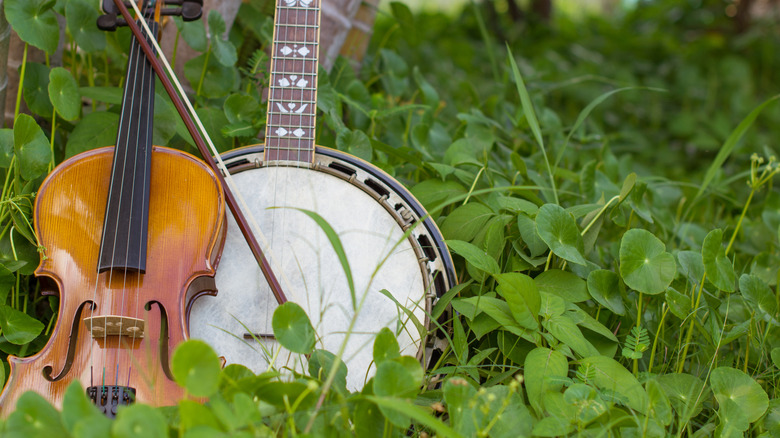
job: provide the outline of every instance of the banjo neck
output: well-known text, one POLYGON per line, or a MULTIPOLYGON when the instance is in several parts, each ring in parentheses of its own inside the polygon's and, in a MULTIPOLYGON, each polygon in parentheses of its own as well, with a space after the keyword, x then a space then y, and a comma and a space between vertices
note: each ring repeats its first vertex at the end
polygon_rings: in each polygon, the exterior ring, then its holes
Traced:
POLYGON ((319 50, 320 0, 276 0, 276 8, 272 49, 264 162, 296 162, 301 165, 313 163, 315 144, 318 58, 319 50))

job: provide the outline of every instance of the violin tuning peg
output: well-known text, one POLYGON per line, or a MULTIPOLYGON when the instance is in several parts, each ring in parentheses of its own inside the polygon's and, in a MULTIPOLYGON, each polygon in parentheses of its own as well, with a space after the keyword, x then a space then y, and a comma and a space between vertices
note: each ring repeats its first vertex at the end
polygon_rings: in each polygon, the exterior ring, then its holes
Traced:
POLYGON ((181 9, 181 16, 184 21, 193 21, 199 19, 202 15, 203 0, 184 0, 181 9))
POLYGON ((116 14, 109 14, 111 13, 99 16, 97 20, 97 25, 99 29, 106 31, 115 31, 118 26, 118 22, 116 14))
POLYGON ((103 0, 102 4, 102 8, 105 13, 108 14, 112 14, 116 15, 119 11, 115 4, 112 0, 103 0))

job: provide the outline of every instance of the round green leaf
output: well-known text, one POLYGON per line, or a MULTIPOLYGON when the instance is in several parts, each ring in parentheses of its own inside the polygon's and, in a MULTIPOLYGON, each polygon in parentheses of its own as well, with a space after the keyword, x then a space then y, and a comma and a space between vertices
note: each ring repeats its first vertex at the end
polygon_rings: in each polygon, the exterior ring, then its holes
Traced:
POLYGON ((24 114, 20 114, 17 118, 14 124, 14 147, 19 163, 22 177, 26 180, 29 181, 47 173, 49 164, 52 158, 49 142, 43 131, 31 116, 24 114))
POLYGON ((307 354, 311 352, 314 347, 316 339, 316 334, 308 317, 305 312, 298 304, 292 302, 288 302, 279 306, 274 312, 272 319, 272 327, 277 340, 285 348, 296 353, 307 354))
POLYGON ((719 289, 728 292, 735 292, 736 276, 732 264, 725 254, 725 249, 722 244, 723 231, 720 229, 716 229, 709 232, 705 238, 702 247, 702 257, 707 277, 708 280, 719 289))
POLYGON ((660 423, 667 426, 673 419, 673 413, 669 399, 660 384, 657 380, 649 380, 644 384, 649 398, 649 411, 648 413, 660 423))
POLYGON ((198 20, 186 22, 179 17, 174 17, 174 22, 181 33, 181 35, 185 42, 192 48, 199 52, 206 52, 208 48, 208 40, 204 25, 204 20, 198 20))
POLYGON ((101 111, 89 113, 80 120, 69 137, 66 146, 66 159, 80 153, 99 147, 114 145, 116 141, 119 117, 116 113, 101 111))
POLYGON ((375 339, 373 347, 373 354, 374 362, 378 364, 386 360, 392 359, 400 356, 399 345, 395 335, 386 326, 380 330, 375 339))
POLYGON ((81 98, 78 85, 75 79, 69 71, 61 67, 55 67, 50 73, 48 86, 49 96, 58 114, 64 119, 70 121, 75 120, 79 115, 81 107, 81 98))
POLYGON ((536 218, 536 225, 538 233, 541 238, 547 245, 554 254, 570 262, 582 265, 586 265, 587 263, 583 255, 584 249, 584 244, 579 230, 572 215, 568 213, 560 206, 553 204, 545 204, 540 209, 536 218))
POLYGON ((84 0, 70 0, 66 6, 66 12, 67 26, 70 33, 80 48, 87 52, 91 53, 104 50, 106 45, 106 39, 105 32, 101 30, 95 25, 99 14, 97 9, 84 0))
POLYGON ((739 280, 739 284, 740 292, 752 308, 766 321, 776 325, 780 325, 775 318, 777 311, 777 303, 774 294, 767 284, 760 278, 754 275, 743 274, 739 280))
MULTIPOLYGON (((205 53, 188 61, 185 65, 184 75, 190 82, 196 90, 200 89, 200 95, 210 98, 218 98, 225 97, 236 88, 239 80, 238 70, 233 67, 227 67, 221 64, 216 60, 216 56, 209 56, 208 60, 205 53), (208 62, 201 86, 201 76, 205 62, 208 62)), ((205 107, 211 109, 218 110, 212 107, 205 107)))
POLYGON ((251 123, 260 110, 260 105, 254 97, 248 95, 235 93, 230 95, 225 101, 223 105, 224 112, 227 119, 230 123, 247 122, 251 123))
POLYGON ((43 64, 31 62, 27 64, 25 74, 23 85, 23 95, 25 102, 32 112, 36 114, 47 118, 51 118, 53 107, 50 100, 48 91, 50 69, 43 64))
POLYGON ((722 405, 728 400, 734 401, 744 414, 750 423, 757 421, 764 413, 768 407, 769 399, 763 388, 753 378, 741 371, 730 367, 720 367, 712 371, 710 378, 711 387, 718 402, 722 405))
POLYGON ((2 329, 2 334, 6 341, 16 345, 23 345, 29 343, 39 335, 45 326, 36 319, 7 305, 2 304, 0 307, 0 329, 2 329))
POLYGON ((51 404, 40 395, 32 390, 21 395, 16 404, 15 409, 9 417, 6 423, 6 430, 15 432, 17 437, 59 437, 68 436, 67 432, 63 426, 61 421, 60 414, 51 404))
POLYGON ((6 0, 4 6, 7 20, 22 40, 50 54, 56 51, 59 40, 59 28, 55 14, 52 8, 56 2, 49 0, 6 0))
POLYGON ((419 384, 408 370, 400 363, 393 361, 386 361, 379 364, 374 379, 373 389, 375 394, 381 396, 408 398, 414 397, 419 390, 419 384))
POLYGON ((167 422, 160 411, 150 406, 141 404, 133 404, 118 411, 117 417, 111 428, 112 437, 119 438, 168 438, 168 433, 167 422))
POLYGON ((337 367, 336 376, 334 382, 335 387, 339 388, 346 393, 346 383, 348 370, 346 364, 342 361, 337 359, 333 353, 325 350, 317 349, 310 356, 308 363, 308 367, 309 375, 322 381, 327 380, 335 364, 337 367))
POLYGON ((369 137, 362 131, 345 129, 338 133, 336 141, 337 148, 365 160, 370 161, 373 153, 369 137))
POLYGON ((680 266, 680 272, 688 278, 692 282, 698 285, 702 280, 705 270, 702 259, 701 253, 694 251, 681 251, 676 255, 680 266))
POLYGON ((689 374, 681 373, 672 373, 659 376, 656 379, 667 396, 673 408, 682 422, 686 422, 691 418, 699 414, 702 410, 703 402, 711 398, 711 390, 697 377, 689 374))
POLYGON ((209 32, 211 36, 212 52, 221 65, 228 67, 233 67, 237 61, 237 54, 235 46, 229 41, 222 39, 226 31, 226 25, 224 19, 217 10, 211 10, 208 15, 207 19, 209 27, 209 32))
POLYGON ((620 268, 620 273, 626 285, 633 289, 646 294, 658 294, 666 290, 676 275, 676 264, 673 256, 665 250, 665 245, 651 233, 643 229, 631 229, 625 233, 622 239, 619 252, 620 268))
POLYGON ((98 416, 107 420, 104 414, 100 412, 87 396, 79 381, 75 381, 68 386, 63 399, 62 421, 67 430, 71 433, 73 433, 77 424, 87 417, 98 416))
MULTIPOLYGON (((0 130, 0 168, 4 168, 7 169, 10 165, 14 152, 14 145, 13 130, 5 128, 0 130)), ((5 302, 4 300, 0 302, 5 302)))
POLYGON ((620 315, 625 315, 625 306, 620 292, 619 277, 616 273, 608 270, 596 270, 590 272, 587 279, 587 284, 590 295, 597 302, 614 313, 620 315))
POLYGON ((109 87, 105 86, 101 87, 97 86, 91 87, 87 86, 85 87, 80 87, 80 94, 84 97, 95 101, 118 105, 122 103, 123 97, 123 90, 119 87, 109 87))
POLYGON ((191 394, 198 397, 208 397, 217 392, 221 367, 220 361, 213 349, 203 341, 191 339, 181 343, 174 352, 171 362, 171 370, 177 383, 183 387, 191 394))

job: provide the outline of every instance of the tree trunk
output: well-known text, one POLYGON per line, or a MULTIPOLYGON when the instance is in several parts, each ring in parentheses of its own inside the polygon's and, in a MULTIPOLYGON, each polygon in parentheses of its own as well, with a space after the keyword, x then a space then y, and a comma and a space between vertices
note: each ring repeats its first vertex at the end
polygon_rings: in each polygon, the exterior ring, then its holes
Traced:
POLYGON ((320 40, 321 44, 320 61, 325 69, 329 71, 338 55, 342 55, 348 58, 356 69, 359 67, 370 40, 379 0, 323 0, 322 7, 321 34, 320 40))
MULTIPOLYGON (((222 16, 225 21, 227 33, 232 26, 242 2, 242 0, 204 0, 203 15, 201 19, 204 23, 208 32, 207 16, 211 10, 217 10, 222 16)), ((177 55, 174 70, 177 76, 184 85, 187 82, 184 75, 184 66, 186 62, 201 54, 188 46, 184 40, 180 38, 178 44, 177 55)), ((166 55, 170 58, 173 52, 177 28, 172 22, 168 22, 164 28, 161 39, 161 47, 166 55)))

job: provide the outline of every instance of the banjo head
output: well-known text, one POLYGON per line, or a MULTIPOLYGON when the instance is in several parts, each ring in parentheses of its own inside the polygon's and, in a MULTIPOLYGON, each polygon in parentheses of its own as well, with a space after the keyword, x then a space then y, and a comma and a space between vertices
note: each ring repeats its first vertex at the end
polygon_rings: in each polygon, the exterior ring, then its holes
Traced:
MULTIPOLYGON (((313 166, 302 166, 298 162, 263 164, 262 148, 250 147, 231 152, 223 157, 241 194, 246 201, 263 234, 258 239, 289 300, 297 303, 305 310, 317 334, 316 347, 336 354, 344 346, 342 359, 348 367, 347 388, 358 391, 374 372, 372 346, 377 333, 387 326, 396 336, 402 355, 414 355, 426 365, 437 346, 436 337, 429 335, 429 315, 435 301, 455 283, 452 262, 438 230, 417 201, 397 182, 374 166, 333 150, 317 148, 313 166), (342 264, 325 230, 328 226, 336 233, 346 256, 346 264, 342 264), (323 220, 326 224, 318 223, 313 217, 323 220)), ((278 305, 233 218, 229 214, 227 237, 215 279, 218 291, 217 296, 207 295, 191 302, 189 318, 190 336, 207 341, 228 363, 240 363, 257 373, 267 370, 270 364, 279 369, 305 370, 305 357, 283 350, 273 338, 272 315, 278 305)))

